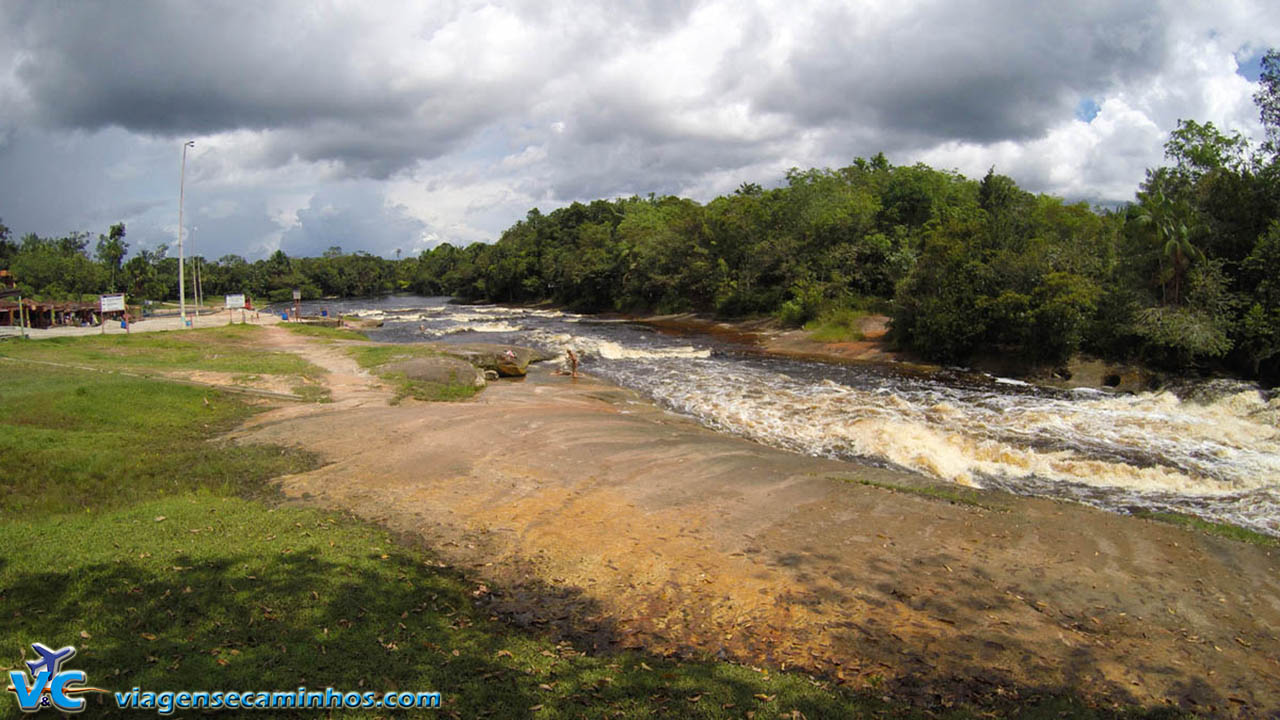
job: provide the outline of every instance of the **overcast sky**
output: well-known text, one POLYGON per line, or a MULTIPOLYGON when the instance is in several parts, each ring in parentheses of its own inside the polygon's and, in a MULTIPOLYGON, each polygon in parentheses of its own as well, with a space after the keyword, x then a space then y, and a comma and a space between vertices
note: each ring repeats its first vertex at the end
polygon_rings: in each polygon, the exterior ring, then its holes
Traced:
POLYGON ((1280 44, 1280 11, 1273 0, 1212 2, 871 0, 840 2, 528 2, 175 2, 0 1, 0 219, 17 234, 99 233, 123 220, 133 249, 175 242, 182 141, 196 141, 187 158, 184 224, 197 251, 211 258, 234 252, 253 259, 280 248, 292 255, 315 255, 334 245, 391 257, 448 242, 490 241, 535 205, 545 211, 578 200, 668 192, 706 201, 747 181, 774 187, 789 167, 839 167, 882 150, 894 164, 925 163, 979 178, 991 165, 1029 189, 1098 202, 1129 201, 1146 168, 1162 163, 1162 142, 1183 117, 1261 137, 1253 96, 1261 53, 1280 44))

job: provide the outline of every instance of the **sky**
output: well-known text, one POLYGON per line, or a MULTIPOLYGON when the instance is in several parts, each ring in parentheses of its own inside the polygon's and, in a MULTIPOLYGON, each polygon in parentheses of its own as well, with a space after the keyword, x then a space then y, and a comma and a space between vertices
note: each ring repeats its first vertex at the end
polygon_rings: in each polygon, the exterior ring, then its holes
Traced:
POLYGON ((674 194, 705 202, 748 181, 776 187, 790 167, 840 167, 882 151, 896 166, 921 162, 977 178, 993 167, 1028 189, 1101 204, 1129 201, 1148 168, 1163 164, 1163 143, 1182 117, 1259 139, 1263 136, 1253 101, 1261 53, 1280 44, 1280 10, 1272 0, 1145 2, 1090 0, 895 0, 823 1, 661 0, 623 3, 340 0, 321 2, 4 0, 0 5, 0 220, 16 234, 104 233, 114 222, 125 222, 132 250, 176 245, 180 183, 185 191, 183 223, 188 255, 263 257, 280 248, 291 256, 318 255, 332 246, 389 257, 415 254, 441 243, 492 241, 535 206, 544 210, 598 198, 674 194))

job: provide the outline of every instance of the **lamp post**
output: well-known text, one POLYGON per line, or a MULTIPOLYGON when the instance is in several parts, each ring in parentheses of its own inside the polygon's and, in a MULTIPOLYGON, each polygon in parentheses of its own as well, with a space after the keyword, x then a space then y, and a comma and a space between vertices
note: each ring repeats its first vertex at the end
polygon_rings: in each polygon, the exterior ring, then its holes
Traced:
POLYGON ((193 225, 192 232, 188 236, 188 240, 193 243, 193 297, 196 307, 194 314, 197 318, 203 308, 203 298, 201 278, 201 258, 197 253, 194 243, 194 236, 198 230, 198 226, 193 225))
POLYGON ((180 192, 178 238, 179 260, 179 286, 180 314, 183 328, 187 327, 187 319, 185 305, 185 263, 182 238, 183 224, 183 210, 185 175, 185 162, 188 148, 194 147, 194 140, 188 140, 183 145, 183 149, 180 179, 180 192))

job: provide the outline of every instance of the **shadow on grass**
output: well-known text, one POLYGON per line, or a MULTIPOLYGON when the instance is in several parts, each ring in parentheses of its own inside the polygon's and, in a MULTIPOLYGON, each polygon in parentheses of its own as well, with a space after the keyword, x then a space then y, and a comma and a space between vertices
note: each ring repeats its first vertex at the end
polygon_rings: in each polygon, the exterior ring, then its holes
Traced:
MULTIPOLYGON (((220 498, 193 500, 184 496, 105 516, 60 518, 0 528, 0 539, 14 554, 0 572, 5 621, 0 636, 4 664, 14 669, 31 656, 30 642, 77 646, 78 653, 68 668, 86 671, 89 685, 115 691, 238 690, 275 691, 339 689, 345 691, 439 691, 443 696, 445 717, 741 717, 750 710, 758 717, 870 717, 891 707, 877 699, 832 690, 798 674, 765 674, 728 663, 692 662, 627 652, 585 654, 581 645, 558 641, 535 617, 520 627, 487 608, 489 590, 416 552, 398 547, 377 530, 313 513, 220 498)), ((573 597, 584 613, 600 616, 599 608, 572 589, 540 588, 560 602, 573 597)), ((95 716, 134 713, 117 709, 109 695, 93 695, 89 707, 95 716)), ((278 713, 254 712, 255 717, 316 715, 316 710, 278 713)), ((0 703, 0 717, 18 717, 16 703, 0 703)), ((596 625, 597 640, 613 635, 607 620, 596 625)), ((386 716, 376 711, 342 711, 341 717, 386 716)))
MULTIPOLYGON (((554 642, 544 634, 490 619, 459 574, 402 554, 365 557, 379 567, 371 571, 329 561, 314 551, 273 558, 267 568, 259 555, 231 555, 209 562, 182 555, 165 560, 167 569, 131 562, 93 564, 70 574, 58 572, 21 573, 3 586, 4 599, 15 611, 5 630, 10 639, 77 645, 73 667, 87 671, 90 684, 112 690, 279 690, 336 688, 346 691, 440 691, 445 698, 444 715, 467 717, 741 717, 750 710, 756 718, 937 717, 925 708, 894 707, 873 697, 824 690, 801 676, 768 675, 725 663, 657 658, 629 652, 584 654, 583 638, 592 644, 611 640, 608 622, 597 623, 578 643, 554 642), (118 625, 78 635, 77 619, 112 617, 118 625)), ((1005 708, 1012 717, 1110 717, 1069 698, 1051 697, 1005 708)), ((546 587, 553 608, 571 602, 588 613, 597 609, 576 591, 546 587)), ((573 634, 579 629, 532 613, 522 624, 573 634)), ((105 696, 96 696, 102 704, 90 705, 95 716, 125 715, 105 696)), ((257 717, 315 715, 315 710, 253 714, 257 717)), ((1153 712, 1132 717, 1177 717, 1175 713, 1153 712)), ((969 712, 955 711, 942 716, 970 718, 969 712)), ((360 717, 363 713, 344 711, 342 717, 360 717)))

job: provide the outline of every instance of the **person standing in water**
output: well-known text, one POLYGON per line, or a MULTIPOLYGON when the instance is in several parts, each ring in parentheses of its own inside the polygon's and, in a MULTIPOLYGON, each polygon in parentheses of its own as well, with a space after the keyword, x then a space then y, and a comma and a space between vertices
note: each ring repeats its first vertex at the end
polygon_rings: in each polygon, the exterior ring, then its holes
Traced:
POLYGON ((572 349, 566 349, 566 354, 570 365, 571 373, 571 377, 576 378, 578 377, 578 358, 572 349))

